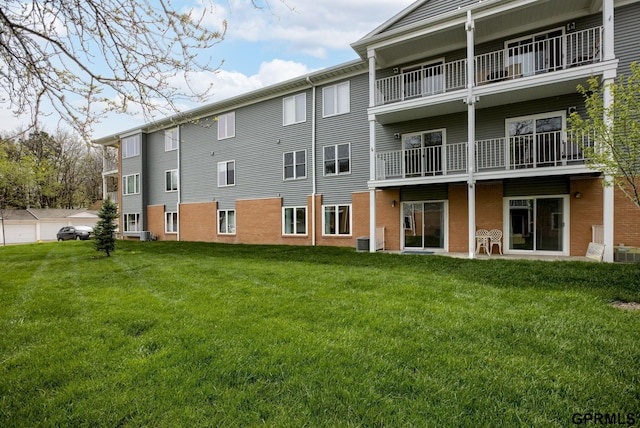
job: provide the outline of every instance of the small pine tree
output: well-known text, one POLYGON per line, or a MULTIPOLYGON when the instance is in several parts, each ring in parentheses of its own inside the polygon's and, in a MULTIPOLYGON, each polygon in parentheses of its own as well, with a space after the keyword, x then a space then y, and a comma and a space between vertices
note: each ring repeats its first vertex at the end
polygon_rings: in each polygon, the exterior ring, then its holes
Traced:
POLYGON ((117 206, 109 197, 103 203, 98 215, 100 219, 97 223, 94 229, 94 246, 96 250, 105 252, 107 257, 109 257, 111 252, 115 251, 115 237, 116 225, 115 221, 118 217, 117 206))

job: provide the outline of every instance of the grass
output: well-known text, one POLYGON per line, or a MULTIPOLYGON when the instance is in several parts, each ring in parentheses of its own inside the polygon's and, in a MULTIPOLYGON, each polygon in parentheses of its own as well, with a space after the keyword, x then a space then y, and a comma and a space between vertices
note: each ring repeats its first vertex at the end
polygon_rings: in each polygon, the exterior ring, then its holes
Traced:
POLYGON ((371 426, 570 426, 574 413, 640 413, 640 313, 610 307, 611 300, 640 301, 640 265, 494 260, 458 260, 445 257, 356 253, 353 249, 120 241, 111 258, 99 257, 88 241, 3 247, 0 253, 0 426, 371 426))

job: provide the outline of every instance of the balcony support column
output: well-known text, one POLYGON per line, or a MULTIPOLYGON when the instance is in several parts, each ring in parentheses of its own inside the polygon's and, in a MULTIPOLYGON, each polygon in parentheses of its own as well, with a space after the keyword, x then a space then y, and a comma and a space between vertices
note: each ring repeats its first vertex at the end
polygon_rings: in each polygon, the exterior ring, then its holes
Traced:
MULTIPOLYGON (((369 219, 370 223, 369 242, 370 246, 369 251, 373 253, 376 252, 376 188, 370 189, 369 219)), ((376 180, 376 147, 375 116, 369 115, 369 122, 370 156, 370 181, 376 180)), ((369 70, 369 107, 375 107, 376 102, 375 97, 376 92, 375 87, 376 83, 375 79, 376 75, 375 70, 376 72, 375 50, 368 50, 369 70)))
POLYGON ((615 59, 614 48, 614 0, 603 0, 602 8, 603 14, 602 18, 603 22, 602 46, 603 52, 602 60, 606 61, 615 59))
MULTIPOLYGON (((370 239, 369 243, 370 247, 369 249, 371 253, 376 252, 377 245, 376 244, 376 224, 377 220, 376 211, 376 189, 371 187, 370 192, 370 231, 369 235, 370 239)), ((376 124, 374 116, 370 116, 369 119, 370 143, 370 180, 376 180, 376 151, 375 136, 376 138, 375 128, 376 124)))
POLYGON ((468 111, 468 127, 467 162, 468 184, 467 190, 468 200, 468 256, 471 260, 475 257, 475 244, 476 215, 475 202, 476 198, 475 179, 474 175, 475 171, 475 104, 477 100, 474 94, 475 79, 474 64, 474 22, 471 16, 471 11, 468 11, 465 27, 467 34, 467 98, 464 100, 467 105, 468 111))
MULTIPOLYGON (((615 219, 614 214, 615 190, 615 186, 606 186, 603 190, 603 235, 605 247, 604 252, 603 261, 608 262, 614 262, 614 227, 615 219)), ((603 61, 615 59, 614 48, 614 0, 603 0, 602 11, 603 9, 603 61)), ((610 85, 614 83, 616 72, 606 72, 603 77, 603 105, 605 112, 612 107, 614 100, 610 85)), ((606 113, 604 119, 608 126, 612 125, 611 120, 606 113)), ((606 180, 611 177, 605 177, 606 180)))

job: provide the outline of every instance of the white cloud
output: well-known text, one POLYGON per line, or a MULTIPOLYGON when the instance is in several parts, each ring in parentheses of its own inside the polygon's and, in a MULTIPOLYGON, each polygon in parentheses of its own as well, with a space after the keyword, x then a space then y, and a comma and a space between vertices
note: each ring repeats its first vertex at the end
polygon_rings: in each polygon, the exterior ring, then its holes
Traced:
MULTIPOLYGON (((297 62, 275 59, 270 61, 261 63, 257 73, 253 75, 246 75, 236 71, 219 70, 213 73, 202 72, 188 74, 189 84, 197 91, 202 91, 211 85, 212 88, 210 101, 217 101, 238 95, 300 76, 308 73, 311 71, 306 65, 297 62)), ((183 88, 186 84, 184 80, 184 75, 177 75, 170 83, 179 88, 183 88)))
MULTIPOLYGON (((212 84, 212 95, 207 102, 214 102, 256 90, 261 88, 307 74, 312 71, 306 65, 297 62, 276 59, 260 64, 259 70, 256 74, 248 76, 236 71, 220 70, 214 73, 193 73, 189 75, 189 81, 195 91, 204 89, 212 84)), ((128 114, 111 114, 104 120, 94 127, 94 135, 98 137, 109 135, 142 125, 149 120, 161 119, 161 117, 145 118, 139 106, 131 105, 128 114)), ((169 82, 176 87, 181 88, 185 87, 184 75, 177 75, 169 82)), ((182 111, 187 111, 198 106, 194 103, 188 104, 182 103, 177 105, 178 109, 182 111)), ((93 107, 99 109, 98 104, 93 107)))
POLYGON ((226 20, 228 24, 227 39, 251 42, 274 42, 280 47, 291 51, 321 58, 325 58, 330 50, 350 50, 350 45, 412 3, 415 0, 395 0, 391 2, 387 0, 270 0, 270 8, 255 9, 245 0, 228 0, 197 12, 205 12, 205 22, 213 28, 219 28, 221 20, 226 20))

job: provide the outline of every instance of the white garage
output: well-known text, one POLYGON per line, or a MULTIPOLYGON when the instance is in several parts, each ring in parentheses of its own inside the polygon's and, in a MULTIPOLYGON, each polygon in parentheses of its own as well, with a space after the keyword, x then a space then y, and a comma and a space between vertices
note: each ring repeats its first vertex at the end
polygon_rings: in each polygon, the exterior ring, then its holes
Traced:
POLYGON ((4 210, 4 218, 0 217, 3 221, 4 227, 0 229, 0 244, 9 244, 32 243, 40 241, 55 241, 58 230, 63 227, 68 226, 89 226, 94 227, 99 219, 95 211, 71 209, 28 209, 24 210, 4 210))

